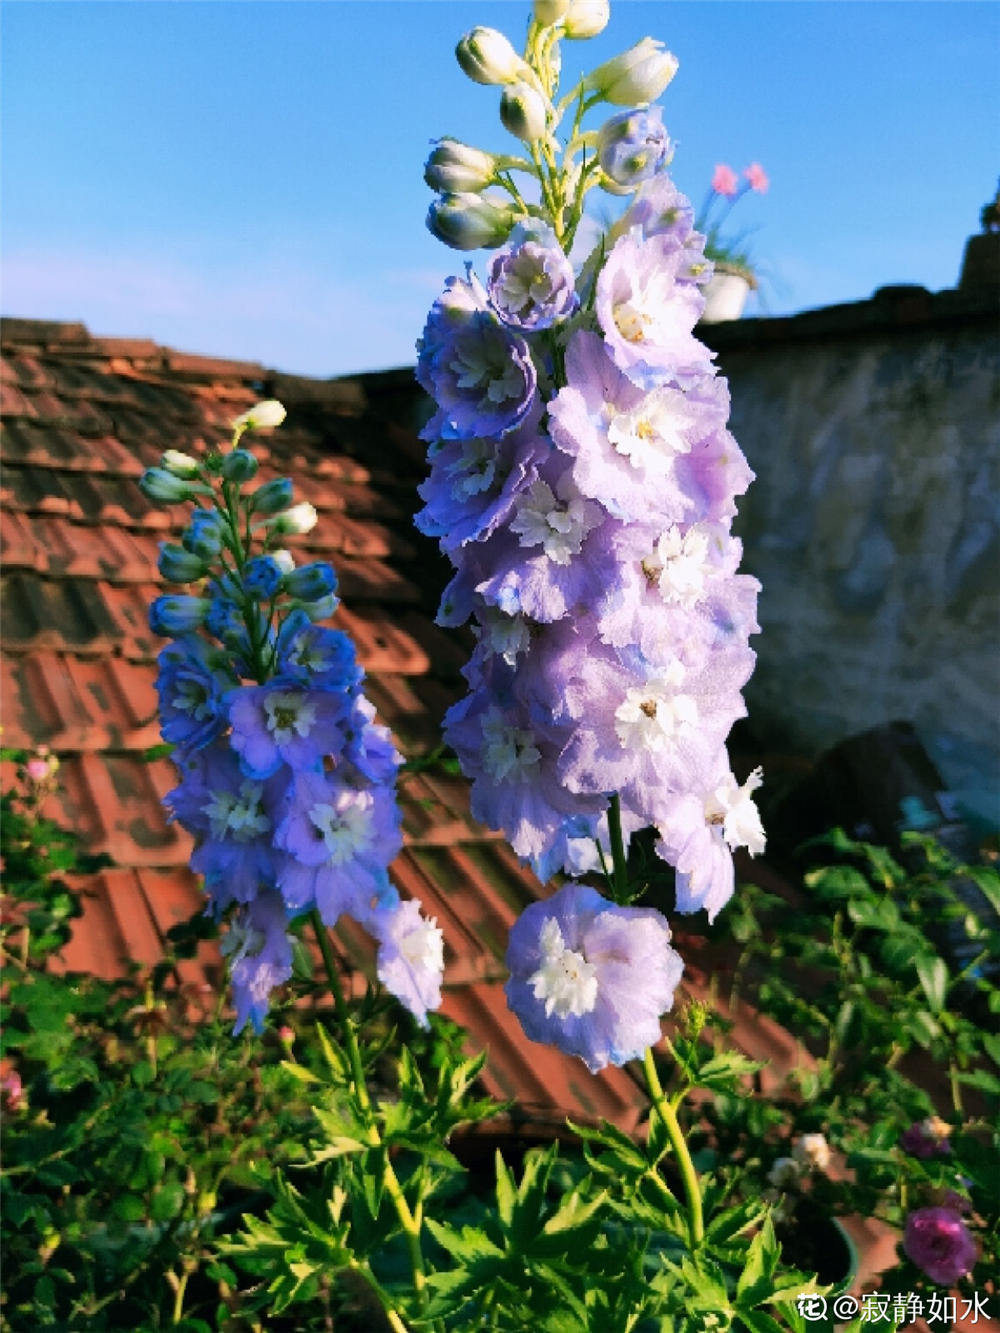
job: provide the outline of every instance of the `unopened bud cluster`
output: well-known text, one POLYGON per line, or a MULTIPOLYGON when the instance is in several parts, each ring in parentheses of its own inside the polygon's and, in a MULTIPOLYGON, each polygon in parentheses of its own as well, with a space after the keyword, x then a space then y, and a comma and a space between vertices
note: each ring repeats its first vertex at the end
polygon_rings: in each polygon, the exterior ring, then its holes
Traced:
POLYGON ((557 98, 561 39, 584 40, 601 33, 609 21, 609 0, 535 0, 523 56, 497 29, 477 25, 460 40, 455 51, 460 67, 475 83, 500 88, 499 115, 503 127, 524 146, 525 156, 496 155, 448 137, 437 142, 425 165, 425 180, 438 194, 427 215, 427 226, 441 241, 459 250, 502 246, 517 224, 543 218, 567 250, 582 216, 585 194, 596 185, 614 194, 630 193, 669 160, 669 142, 659 109, 649 107, 674 77, 678 63, 662 43, 647 37, 627 51, 595 68, 561 99, 557 98), (602 102, 632 110, 614 117, 599 131, 583 130, 583 114, 602 102), (532 193, 517 186, 515 172, 535 177, 543 199, 540 204, 524 202, 532 193), (570 111, 574 120, 562 146, 557 136, 570 111))

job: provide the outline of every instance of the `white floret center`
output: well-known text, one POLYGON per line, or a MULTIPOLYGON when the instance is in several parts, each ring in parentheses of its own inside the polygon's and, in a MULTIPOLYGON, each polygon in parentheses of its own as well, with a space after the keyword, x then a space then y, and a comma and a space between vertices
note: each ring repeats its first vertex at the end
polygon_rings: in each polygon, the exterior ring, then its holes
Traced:
POLYGON ((546 1018, 554 1013, 561 1019, 573 1016, 581 1016, 592 1011, 596 1005, 598 988, 595 966, 587 961, 583 953, 567 948, 557 920, 551 916, 543 923, 539 941, 542 957, 541 964, 527 981, 532 986, 535 999, 544 1001, 546 1018))

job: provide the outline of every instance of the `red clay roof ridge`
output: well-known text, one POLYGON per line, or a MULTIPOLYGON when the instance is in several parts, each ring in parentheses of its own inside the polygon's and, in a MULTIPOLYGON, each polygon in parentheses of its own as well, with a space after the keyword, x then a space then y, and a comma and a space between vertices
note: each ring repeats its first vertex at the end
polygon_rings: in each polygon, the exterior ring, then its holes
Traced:
POLYGON ((350 376, 322 378, 280 371, 256 362, 177 350, 148 338, 94 336, 81 321, 57 321, 17 317, 0 318, 0 345, 4 351, 73 357, 113 359, 117 373, 141 372, 144 377, 155 376, 220 386, 225 383, 254 391, 260 398, 277 397, 288 406, 312 404, 347 415, 362 414, 369 406, 368 380, 377 388, 412 384, 412 369, 406 368, 350 376))

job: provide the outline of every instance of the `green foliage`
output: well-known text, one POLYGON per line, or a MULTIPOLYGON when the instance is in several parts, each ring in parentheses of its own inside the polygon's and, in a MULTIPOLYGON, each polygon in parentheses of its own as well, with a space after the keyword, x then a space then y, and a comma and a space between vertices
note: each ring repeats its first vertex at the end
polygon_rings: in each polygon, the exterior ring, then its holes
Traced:
MULTIPOLYGON (((843 1154, 848 1171, 834 1178, 820 1170, 804 1173, 780 1198, 779 1214, 790 1221, 785 1234, 795 1237, 797 1215, 813 1203, 826 1213, 877 1215, 901 1230, 912 1209, 964 1199, 983 1247, 977 1275, 997 1269, 997 1186, 984 1180, 979 1161, 997 1152, 998 1056, 994 1014, 1000 1010, 996 968, 1000 952, 1000 879, 994 864, 964 866, 924 834, 906 834, 901 856, 835 831, 812 845, 830 860, 807 873, 792 912, 784 899, 751 885, 742 887, 728 928, 742 948, 731 1000, 747 999, 803 1040, 804 1058, 786 1086, 762 1105, 736 1095, 717 1097, 708 1111, 715 1149, 728 1166, 731 1188, 779 1196, 767 1173, 803 1134, 821 1134, 843 1154), (907 1129, 937 1112, 945 1116, 940 1133, 951 1135, 930 1160, 918 1159, 899 1144, 907 1129)), ((927 1279, 908 1260, 901 1266, 910 1290, 925 1290, 927 1279)))
POLYGON ((239 1208, 259 1197, 260 1182, 249 1167, 254 1158, 288 1161, 309 1110, 291 1096, 296 1083, 277 1063, 246 1059, 247 1042, 234 1042, 219 1016, 193 1019, 187 993, 176 985, 176 954, 152 975, 114 982, 46 969, 69 937, 71 922, 80 914, 79 891, 63 878, 84 876, 96 863, 80 854, 75 837, 38 813, 53 782, 28 779, 25 756, 6 754, 20 763, 21 786, 3 794, 2 852, 4 864, 2 1054, 4 1101, 4 1162, 0 1176, 5 1277, 0 1327, 13 1333, 40 1328, 87 1330, 214 1326, 221 1285, 203 1273, 213 1237, 234 1222, 239 1208))
MULTIPOLYGON (((460 1134, 508 1109, 481 1091, 485 1055, 468 1056, 463 1031, 436 1015, 426 1032, 392 1011, 377 988, 327 1021, 269 1038, 234 1040, 219 1014, 196 1014, 177 967, 215 928, 201 917, 171 931, 167 958, 148 973, 114 983, 48 969, 80 908, 76 876, 87 868, 71 836, 39 817, 45 782, 3 796, 6 897, 0 937, 5 957, 2 1084, 7 1113, 2 1190, 6 1282, 0 1324, 5 1333, 31 1329, 118 1330, 173 1328, 191 1333, 308 1333, 333 1326, 346 1333, 541 1329, 541 1333, 805 1333, 795 1297, 842 1277, 819 1272, 823 1246, 796 1255, 791 1242, 816 1233, 830 1212, 875 1214, 900 1227, 908 1209, 949 1198, 969 1211, 983 1253, 977 1275, 998 1261, 1000 1135, 990 1114, 1000 1086, 1000 1043, 994 1031, 1000 996, 988 966, 997 953, 1000 888, 992 866, 961 867, 930 841, 913 839, 902 858, 835 833, 825 843, 831 862, 810 872, 794 914, 782 898, 748 887, 732 906, 729 932, 742 948, 735 988, 802 1038, 810 1054, 778 1094, 754 1095, 760 1066, 728 1046, 725 1023, 699 1002, 680 1009, 664 1055, 647 1069, 653 1100, 644 1134, 630 1135, 610 1123, 569 1125, 574 1141, 495 1158, 492 1180, 466 1167, 460 1134), (806 1135, 826 1135, 847 1168, 835 1176, 802 1168, 798 1186, 774 1187, 770 1171, 806 1135), (901 1150, 902 1132, 940 1107, 946 1094, 948 1147, 923 1159, 901 1150), (985 910, 970 911, 967 884, 978 887, 985 910)), ((885 1278, 884 1292, 930 1291, 926 1277, 906 1259, 885 1278)), ((319 993, 303 941, 302 989, 319 993)))

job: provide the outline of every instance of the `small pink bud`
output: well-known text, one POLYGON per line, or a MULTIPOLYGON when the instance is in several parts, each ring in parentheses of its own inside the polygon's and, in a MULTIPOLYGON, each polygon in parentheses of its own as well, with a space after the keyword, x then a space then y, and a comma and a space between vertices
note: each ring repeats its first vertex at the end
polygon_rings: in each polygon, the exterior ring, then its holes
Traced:
POLYGON ((295 1039, 295 1032, 290 1026, 285 1025, 278 1029, 278 1036, 284 1045, 291 1045, 295 1039))
POLYGON ((27 761, 26 770, 27 776, 34 782, 38 783, 42 782, 48 777, 50 769, 49 762, 46 758, 34 757, 27 761))
POLYGON ((715 193, 730 197, 735 195, 738 187, 738 178, 735 172, 728 165, 720 163, 716 165, 712 178, 711 187, 715 193))
POLYGON ((769 178, 759 163, 753 162, 745 169, 743 174, 749 183, 751 189, 760 193, 765 193, 769 187, 769 178))

